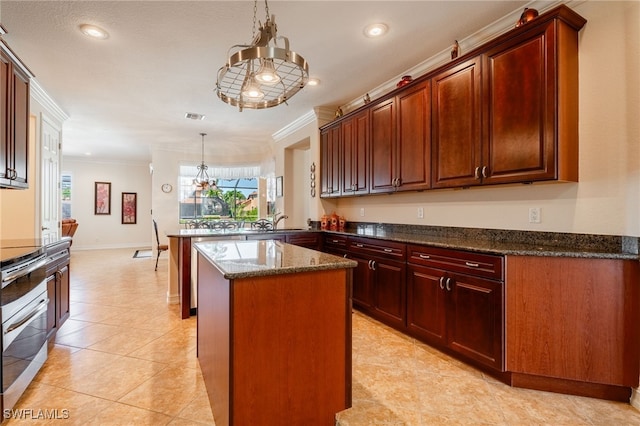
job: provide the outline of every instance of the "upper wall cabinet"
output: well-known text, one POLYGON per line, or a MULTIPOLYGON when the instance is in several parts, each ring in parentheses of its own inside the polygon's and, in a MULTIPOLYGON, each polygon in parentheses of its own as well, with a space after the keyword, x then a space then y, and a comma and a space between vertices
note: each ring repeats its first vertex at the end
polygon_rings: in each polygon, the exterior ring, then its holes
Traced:
POLYGON ((341 127, 342 147, 341 151, 342 155, 341 182, 340 187, 341 195, 359 195, 369 193, 369 134, 370 130, 369 121, 369 110, 364 110, 343 121, 341 127))
POLYGON ((340 181, 340 166, 341 158, 340 154, 341 142, 341 123, 337 122, 322 131, 321 138, 320 184, 320 197, 335 197, 340 195, 340 191, 339 187, 340 181))
POLYGON ((28 140, 29 118, 29 101, 30 97, 29 86, 30 77, 16 60, 14 54, 0 41, 0 84, 1 88, 0 95, 0 187, 24 189, 28 187, 28 140))
MULTIPOLYGON (((343 122, 368 111, 370 154, 369 193, 463 187, 489 184, 528 183, 538 181, 578 181, 578 32, 587 21, 566 6, 562 5, 517 28, 512 30, 444 66, 438 68, 407 85, 345 116, 343 122)), ((324 140, 337 122, 320 129, 324 140)), ((354 195, 355 191, 341 191, 339 195, 354 195)))

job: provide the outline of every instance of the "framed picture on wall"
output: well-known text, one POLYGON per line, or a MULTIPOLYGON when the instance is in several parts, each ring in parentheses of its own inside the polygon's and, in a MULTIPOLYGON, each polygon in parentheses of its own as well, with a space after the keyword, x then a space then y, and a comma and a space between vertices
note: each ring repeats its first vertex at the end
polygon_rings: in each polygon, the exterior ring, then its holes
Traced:
POLYGON ((122 192, 122 224, 136 224, 137 210, 137 193, 122 192))
POLYGON ((95 215, 111 215, 111 182, 95 182, 95 215))
POLYGON ((276 177, 276 197, 282 197, 283 195, 283 176, 280 176, 276 177))

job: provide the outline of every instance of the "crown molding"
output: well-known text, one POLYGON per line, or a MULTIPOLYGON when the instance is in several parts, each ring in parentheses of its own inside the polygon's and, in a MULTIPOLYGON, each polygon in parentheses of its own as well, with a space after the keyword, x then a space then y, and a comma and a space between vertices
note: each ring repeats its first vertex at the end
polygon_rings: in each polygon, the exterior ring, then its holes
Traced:
POLYGON ((32 98, 44 107, 48 114, 53 118, 61 123, 69 119, 69 115, 64 112, 42 87, 34 77, 30 81, 30 94, 32 98))
POLYGON ((307 125, 312 123, 316 120, 316 116, 315 111, 311 110, 286 126, 276 132, 272 134, 274 141, 279 141, 283 139, 306 126, 307 125))

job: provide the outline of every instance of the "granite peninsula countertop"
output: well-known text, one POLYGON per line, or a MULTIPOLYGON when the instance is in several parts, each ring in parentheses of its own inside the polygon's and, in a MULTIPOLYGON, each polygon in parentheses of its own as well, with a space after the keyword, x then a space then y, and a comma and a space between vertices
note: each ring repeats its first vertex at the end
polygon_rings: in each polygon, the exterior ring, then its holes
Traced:
POLYGON ((235 279, 252 277, 295 273, 334 269, 353 268, 357 266, 357 262, 352 260, 289 244, 274 240, 240 240, 238 241, 216 241, 195 243, 194 247, 214 265, 223 275, 227 279, 235 279))

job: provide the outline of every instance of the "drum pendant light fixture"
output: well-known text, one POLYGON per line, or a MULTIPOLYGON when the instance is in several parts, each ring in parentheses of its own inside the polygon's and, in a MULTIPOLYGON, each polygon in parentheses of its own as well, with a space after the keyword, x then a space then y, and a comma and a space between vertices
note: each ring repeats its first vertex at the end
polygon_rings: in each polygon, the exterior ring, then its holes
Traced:
POLYGON ((264 25, 260 24, 256 35, 257 5, 257 0, 254 1, 253 32, 253 42, 249 45, 234 45, 229 49, 227 62, 218 70, 216 86, 216 94, 223 101, 233 106, 237 106, 241 112, 244 108, 259 109, 269 108, 284 103, 305 86, 308 80, 309 72, 308 64, 302 56, 290 50, 288 37, 277 36, 277 27, 275 23, 275 16, 270 16, 267 1, 265 0, 265 7, 266 17, 264 25), (278 41, 282 41, 283 47, 276 46, 278 41))

